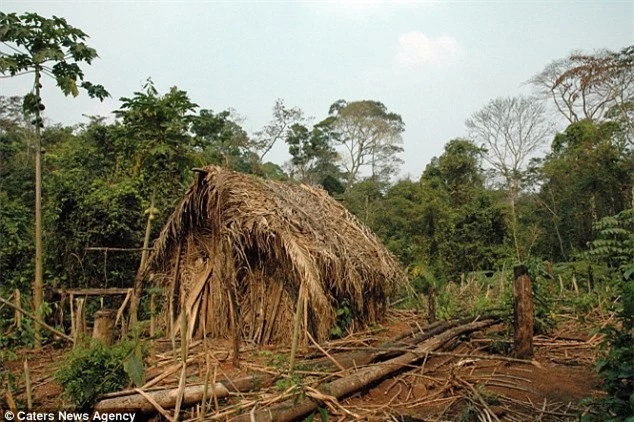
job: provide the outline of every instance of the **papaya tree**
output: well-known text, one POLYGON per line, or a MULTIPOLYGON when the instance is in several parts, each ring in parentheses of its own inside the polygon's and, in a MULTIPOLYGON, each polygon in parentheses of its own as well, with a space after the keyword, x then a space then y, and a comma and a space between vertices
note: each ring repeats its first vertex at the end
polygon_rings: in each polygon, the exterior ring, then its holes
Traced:
MULTIPOLYGON (((5 77, 14 77, 22 75, 33 77, 33 89, 24 96, 23 107, 24 112, 33 117, 35 161, 35 274, 33 288, 33 305, 36 314, 41 320, 43 300, 42 236, 41 187, 41 130, 43 126, 42 112, 46 109, 41 98, 42 83, 46 76, 54 79, 57 85, 65 95, 77 96, 81 87, 92 97, 102 100, 109 96, 104 87, 85 80, 80 63, 90 64, 97 56, 96 50, 90 47, 84 41, 89 37, 83 31, 68 24, 64 18, 56 17, 46 18, 34 13, 17 14, 0 12, 0 73, 5 77)), ((34 335, 36 347, 41 344, 40 328, 36 323, 34 335)))

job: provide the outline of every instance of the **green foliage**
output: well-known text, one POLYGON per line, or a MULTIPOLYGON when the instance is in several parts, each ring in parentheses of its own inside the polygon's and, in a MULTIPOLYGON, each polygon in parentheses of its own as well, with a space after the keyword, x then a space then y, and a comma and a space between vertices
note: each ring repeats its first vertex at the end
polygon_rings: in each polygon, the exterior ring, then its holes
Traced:
MULTIPOLYGON (((550 279, 543 262, 533 259, 527 263, 528 273, 531 279, 532 295, 534 310, 534 334, 547 334, 555 327, 556 323, 554 315, 554 300, 553 296, 554 292, 552 280, 550 279)), ((513 312, 514 306, 512 273, 509 272, 507 278, 510 282, 508 287, 505 291, 505 295, 503 300, 505 313, 503 317, 508 324, 512 326, 514 318, 513 312)))
POLYGON ((332 118, 329 118, 313 126, 312 130, 301 124, 292 125, 285 140, 289 147, 289 152, 292 157, 290 161, 291 177, 304 183, 325 185, 327 179, 330 184, 334 183, 331 179, 340 180, 342 176, 336 164, 337 154, 332 143, 332 118))
POLYGON ((626 208, 631 201, 631 174, 634 163, 633 151, 626 149, 621 126, 614 122, 595 123, 587 120, 572 123, 563 133, 557 135, 552 143, 551 153, 542 160, 536 161, 534 171, 536 179, 540 186, 540 191, 534 198, 539 206, 534 215, 540 219, 535 222, 543 228, 543 234, 538 240, 536 246, 537 252, 554 260, 567 261, 576 253, 585 249, 588 242, 594 239, 593 223, 601 218, 614 215, 626 208))
POLYGON ((293 387, 297 387, 303 385, 303 378, 295 372, 292 376, 279 379, 275 384, 277 389, 282 392, 287 390, 293 387))
MULTIPOLYGON (((634 410, 634 332, 634 209, 628 209, 614 216, 606 217, 595 224, 594 228, 597 233, 597 239, 591 242, 588 255, 596 259, 604 260, 612 267, 621 297, 620 308, 617 314, 618 323, 607 327, 601 331, 605 334, 602 346, 604 353, 597 363, 597 370, 603 381, 603 388, 609 395, 595 403, 606 421, 630 420, 634 410)), ((593 420, 593 414, 587 414, 586 420, 593 420)))
POLYGON ((122 120, 115 133, 115 142, 122 153, 129 176, 143 180, 145 195, 149 197, 152 192, 162 192, 158 199, 158 209, 171 200, 177 191, 180 195, 182 181, 186 179, 190 172, 196 139, 189 134, 196 116, 190 113, 199 107, 191 102, 186 92, 173 87, 164 96, 159 94, 152 81, 149 78, 142 91, 135 92, 133 97, 123 97, 121 108, 113 113, 122 120))
POLYGON ((34 333, 32 320, 27 318, 23 318, 20 328, 16 326, 13 320, 13 315, 7 310, 3 309, 0 313, 0 334, 0 350, 13 350, 19 347, 31 347, 34 343, 34 333))
MULTIPOLYGON (((10 50, 0 52, 0 73, 14 76, 31 71, 42 72, 54 78, 58 86, 65 95, 77 96, 81 87, 91 96, 102 100, 110 95, 103 87, 84 80, 84 75, 78 63, 84 62, 90 65, 97 56, 96 50, 88 46, 84 42, 89 36, 82 31, 69 25, 65 19, 59 17, 45 18, 35 13, 27 13, 21 14, 0 12, 0 42, 10 50)), ((40 100, 31 94, 26 96, 24 100, 25 111, 32 113, 43 110, 40 100)))
POLYGON ((316 414, 318 414, 321 422, 326 422, 329 420, 327 408, 323 407, 320 407, 317 412, 314 412, 309 415, 305 420, 307 422, 314 422, 315 420, 316 414))
POLYGON ((220 165, 245 173, 253 173, 255 164, 258 158, 249 149, 249 139, 247 134, 232 115, 230 111, 225 111, 215 114, 212 110, 202 109, 197 117, 193 119, 191 129, 195 136, 194 142, 197 148, 202 148, 200 165, 209 164, 220 165))
POLYGON ((90 408, 99 396, 103 394, 120 390, 128 386, 131 381, 137 386, 143 385, 144 381, 143 352, 141 346, 138 342, 125 342, 111 346, 107 346, 97 342, 88 346, 77 346, 68 354, 64 358, 59 369, 55 374, 55 380, 62 385, 65 394, 77 408, 84 409, 90 408))
POLYGON ((353 323, 353 319, 354 317, 352 308, 350 306, 349 302, 346 300, 338 305, 336 312, 336 320, 334 326, 330 330, 329 334, 331 338, 340 338, 344 336, 347 332, 348 327, 353 323))
POLYGON ((284 371, 288 366, 288 356, 284 354, 274 353, 268 350, 262 350, 260 353, 261 356, 265 358, 268 366, 274 367, 284 371))

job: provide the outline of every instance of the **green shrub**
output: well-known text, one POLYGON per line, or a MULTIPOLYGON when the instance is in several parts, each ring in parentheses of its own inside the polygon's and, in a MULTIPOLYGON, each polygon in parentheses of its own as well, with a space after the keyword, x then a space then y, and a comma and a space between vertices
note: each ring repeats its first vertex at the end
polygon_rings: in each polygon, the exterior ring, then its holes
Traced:
POLYGON ((339 305, 336 311, 336 321, 334 325, 329 332, 330 337, 335 339, 343 337, 346 333, 348 328, 353 322, 353 313, 352 309, 347 300, 343 300, 339 305))
POLYGON ((605 335, 602 345, 603 355, 597 362, 597 370, 603 382, 603 388, 607 393, 607 397, 594 401, 597 412, 585 415, 584 420, 619 421, 634 422, 634 371, 634 293, 634 209, 628 209, 615 216, 603 218, 593 226, 598 238, 590 243, 588 256, 608 263, 613 270, 613 275, 621 299, 618 304, 617 323, 606 327, 602 331, 605 335), (597 419, 596 414, 601 415, 597 419))
POLYGON ((88 346, 78 346, 65 356, 59 369, 55 374, 55 380, 62 385, 65 395, 77 408, 86 409, 92 406, 100 395, 107 393, 121 390, 128 386, 132 381, 139 386, 143 384, 143 372, 142 351, 140 345, 134 342, 123 342, 113 346, 107 346, 96 342, 88 346))

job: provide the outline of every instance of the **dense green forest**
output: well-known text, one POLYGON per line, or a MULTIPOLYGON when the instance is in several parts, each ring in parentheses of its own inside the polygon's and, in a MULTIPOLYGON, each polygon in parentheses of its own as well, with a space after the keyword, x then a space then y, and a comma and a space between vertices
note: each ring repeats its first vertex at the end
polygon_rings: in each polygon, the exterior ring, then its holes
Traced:
MULTIPOLYGON (((405 266, 447 281, 457 281, 463 272, 492 271, 533 258, 557 262, 577 259, 595 237, 592 224, 632 207, 634 153, 633 149, 632 62, 632 46, 618 53, 607 52, 594 56, 573 56, 553 62, 559 67, 549 66, 532 81, 536 88, 552 85, 545 96, 494 99, 465 122, 469 138, 445 140, 444 154, 433 158, 419 178, 397 179, 405 121, 378 101, 335 101, 320 122, 311 125, 301 109, 276 101, 269 125, 250 135, 230 111, 211 111, 191 102, 188 93, 175 87, 164 93, 157 91, 150 78, 142 89, 122 99, 114 120, 98 116, 70 128, 47 121, 41 133, 45 286, 130 286, 139 265, 138 253, 96 253, 86 247, 139 248, 142 244, 151 200, 158 212, 151 230, 153 239, 193 178, 191 168, 213 164, 264 177, 298 183, 320 184, 374 230, 405 266), (562 116, 549 112, 552 92, 561 111, 570 111, 568 127, 553 138, 551 121, 562 116), (266 162, 266 155, 275 143, 287 143, 291 159, 285 163, 266 162)), ((1 97, 0 114, 0 271, 3 289, 29 291, 34 275, 34 152, 36 134, 22 99, 1 97)))

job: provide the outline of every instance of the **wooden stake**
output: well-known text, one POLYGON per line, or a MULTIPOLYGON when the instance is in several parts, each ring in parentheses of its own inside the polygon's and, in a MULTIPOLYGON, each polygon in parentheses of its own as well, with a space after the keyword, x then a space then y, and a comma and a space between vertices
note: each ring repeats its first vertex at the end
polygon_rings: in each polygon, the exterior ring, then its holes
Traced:
POLYGON ((235 290, 235 286, 232 285, 229 290, 229 307, 231 322, 231 327, 233 334, 233 356, 232 363, 235 368, 239 368, 239 352, 241 337, 241 331, 239 322, 240 318, 238 306, 237 301, 237 294, 235 290))
POLYGON ((73 339, 73 343, 76 337, 76 324, 74 308, 74 293, 73 295, 71 292, 69 302, 70 300, 70 307, 71 327, 71 336, 73 339))
MULTIPOLYGON (((16 309, 15 312, 14 316, 15 326, 19 329, 21 328, 22 324, 22 313, 16 309)), ((21 307, 21 305, 20 290, 16 288, 14 291, 14 303, 17 307, 21 307)))
POLYGON ((302 306, 304 302, 305 288, 303 281, 300 286, 296 307, 293 331, 292 338, 291 353, 289 365, 289 374, 292 375, 294 367, 299 338, 299 334, 302 316, 302 306))
POLYGON ((85 305, 86 298, 76 298, 77 305, 75 315, 76 316, 75 331, 75 341, 76 343, 84 337, 86 332, 85 305))
POLYGON ((30 411, 32 408, 32 386, 30 376, 30 370, 28 362, 28 361, 25 357, 24 361, 25 381, 26 386, 27 404, 27 409, 30 411))
POLYGON ((524 359, 533 357, 534 308, 532 296, 532 284, 526 266, 520 265, 514 268, 514 284, 513 288, 514 306, 514 355, 518 358, 524 359))
POLYGON ((588 264, 588 290, 589 292, 594 290, 594 281, 593 268, 591 264, 588 264))
POLYGON ((155 215, 154 212, 155 208, 154 207, 155 194, 153 192, 152 195, 149 209, 146 211, 148 215, 141 259, 137 274, 135 278, 134 287, 134 294, 132 302, 131 300, 130 317, 130 325, 132 326, 136 325, 138 316, 138 306, 141 296, 143 285, 143 277, 148 255, 148 250, 151 231, 151 225, 155 215))
POLYGON ((182 241, 180 241, 178 245, 177 251, 176 262, 174 269, 174 273, 170 284, 169 299, 168 303, 169 313, 169 325, 171 341, 172 345, 172 349, 175 360, 176 360, 175 325, 175 320, 174 297, 176 290, 176 285, 178 281, 179 276, 181 255, 182 247, 182 241))
POLYGON ((181 311, 180 315, 181 333, 181 358, 183 363, 177 395, 173 420, 175 422, 179 421, 179 414, 183 400, 186 382, 188 347, 189 339, 187 327, 187 316, 186 316, 183 292, 181 292, 181 311))

